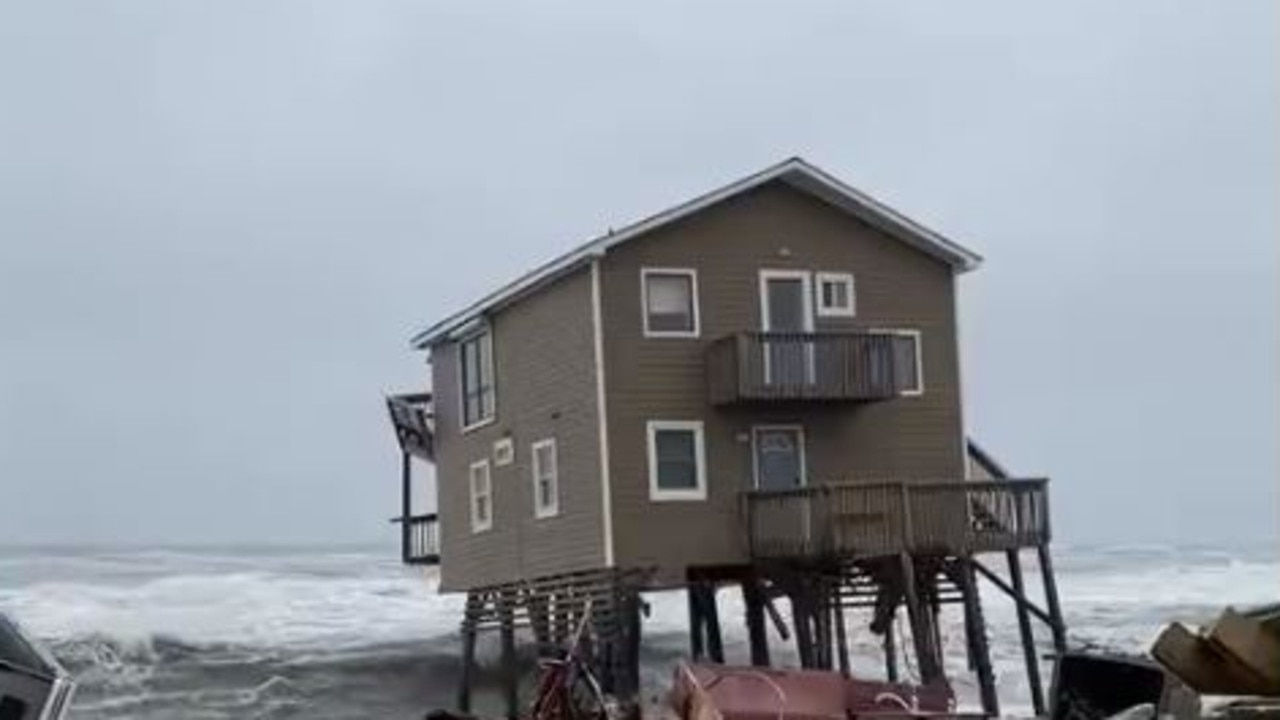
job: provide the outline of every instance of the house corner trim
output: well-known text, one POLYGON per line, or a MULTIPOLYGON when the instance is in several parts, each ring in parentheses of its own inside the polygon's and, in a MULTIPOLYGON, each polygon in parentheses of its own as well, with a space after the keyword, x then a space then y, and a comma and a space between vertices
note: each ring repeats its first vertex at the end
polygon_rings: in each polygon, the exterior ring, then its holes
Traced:
POLYGON ((591 293, 597 416, 600 466, 604 563, 607 568, 615 566, 612 512, 609 443, 606 392, 600 263, 598 257, 591 260, 591 293))

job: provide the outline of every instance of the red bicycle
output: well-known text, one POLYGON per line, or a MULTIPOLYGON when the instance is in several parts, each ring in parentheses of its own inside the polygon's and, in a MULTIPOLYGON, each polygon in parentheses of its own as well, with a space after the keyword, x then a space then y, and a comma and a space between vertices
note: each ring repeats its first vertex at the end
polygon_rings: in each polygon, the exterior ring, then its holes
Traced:
POLYGON ((598 681, 590 669, 583 650, 584 639, 591 615, 591 604, 588 600, 581 618, 562 657, 545 659, 539 662, 540 674, 529 716, 530 720, 604 720, 610 717, 609 705, 598 681))

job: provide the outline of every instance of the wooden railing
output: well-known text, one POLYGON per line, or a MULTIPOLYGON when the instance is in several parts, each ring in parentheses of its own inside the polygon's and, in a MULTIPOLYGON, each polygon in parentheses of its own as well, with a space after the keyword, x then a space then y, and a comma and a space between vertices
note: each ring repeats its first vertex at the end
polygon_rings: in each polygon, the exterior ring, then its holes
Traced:
POLYGON ((989 552, 1048 543, 1050 534, 1047 481, 1043 479, 990 481, 906 481, 834 483, 779 491, 753 491, 745 494, 744 507, 748 543, 752 556, 767 558, 829 557, 834 556, 863 557, 894 554, 904 550, 952 554, 989 552))
POLYGON ((903 379, 896 378, 892 335, 861 332, 794 333, 790 332, 743 332, 715 340, 707 350, 706 367, 710 401, 716 405, 748 401, 827 400, 880 400, 897 396, 903 379))
POLYGON ((393 522, 401 523, 401 549, 402 561, 406 564, 436 565, 440 563, 440 541, 438 515, 434 513, 406 517, 394 518, 393 522))
POLYGON ((431 393, 417 393, 391 396, 386 398, 389 414, 399 442, 404 452, 417 456, 429 461, 434 461, 434 419, 431 393))

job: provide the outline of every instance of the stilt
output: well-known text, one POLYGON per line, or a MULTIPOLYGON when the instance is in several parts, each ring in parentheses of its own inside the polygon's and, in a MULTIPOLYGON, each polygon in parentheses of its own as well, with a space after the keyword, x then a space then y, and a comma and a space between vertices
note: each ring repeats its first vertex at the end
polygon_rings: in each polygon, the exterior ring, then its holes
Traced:
MULTIPOLYGON (((1031 698, 1035 715, 1040 716, 1046 713, 1040 670, 1040 663, 1036 653, 1034 637, 1029 612, 1023 604, 1015 603, 1031 698)), ((1016 549, 1011 549, 1006 552, 1010 577, 1015 593, 1025 597, 1025 586, 1019 553, 1016 549)))
POLYGON ((850 677, 850 666, 848 652, 848 641, 844 605, 840 593, 840 584, 836 583, 833 588, 830 596, 832 599, 831 608, 835 630, 836 640, 836 646, 835 651, 840 672, 846 677, 850 677))
POLYGON ((1051 558, 1047 544, 1039 544, 1037 548, 1038 558, 1045 591, 1045 595, 1048 612, 1053 621, 1051 625, 1056 653, 1060 655, 1066 652, 1066 642, 1065 625, 1061 610, 1051 558))
POLYGON ((713 581, 704 581, 700 590, 708 657, 713 663, 724 664, 724 654, 721 630, 718 612, 718 605, 716 585, 713 581))
POLYGON ((624 643, 622 681, 618 694, 622 698, 634 698, 637 702, 637 711, 640 687, 640 655, 642 628, 641 607, 642 601, 637 591, 627 589, 622 604, 623 617, 626 621, 626 630, 624 643))
POLYGON ((474 618, 482 602, 477 593, 469 592, 467 598, 463 621, 461 627, 462 655, 462 670, 459 682, 457 704, 459 712, 463 714, 469 714, 471 710, 471 686, 475 663, 476 629, 474 618))
POLYGON ((757 667, 769 667, 770 661, 765 620, 765 597, 758 578, 752 576, 744 578, 741 582, 741 586, 750 646, 751 664, 757 667))
POLYGON ((988 717, 999 717, 999 706, 993 669, 991 663, 984 619, 974 571, 968 557, 960 557, 952 565, 955 571, 952 576, 961 589, 965 608, 967 642, 970 654, 973 659, 978 677, 981 700, 984 712, 988 717))
POLYGON ((704 633, 704 620, 699 589, 699 584, 695 581, 690 581, 686 588, 687 601, 688 605, 690 641, 690 656, 693 661, 698 662, 705 659, 704 633))
POLYGON ((402 515, 400 519, 402 562, 407 564, 412 560, 411 543, 411 525, 409 520, 412 514, 411 490, 412 488, 411 477, 412 470, 410 454, 402 451, 402 515))
POLYGON ((921 681, 924 685, 943 678, 940 661, 932 646, 932 635, 925 609, 922 605, 916 589, 914 564, 909 553, 903 552, 900 556, 904 592, 921 681))
POLYGON ((896 609, 889 618, 889 623, 884 634, 883 645, 886 669, 886 677, 889 682, 898 682, 899 677, 897 660, 896 631, 895 623, 896 613, 896 609))
POLYGON ((501 656, 503 691, 507 718, 514 720, 519 717, 518 682, 518 671, 514 637, 514 617, 511 596, 504 592, 495 598, 500 622, 501 656))
POLYGON ((793 587, 789 595, 792 607, 792 613, 797 649, 801 667, 808 669, 815 667, 812 626, 810 620, 810 613, 805 593, 798 587, 793 587))
POLYGON ((815 663, 818 668, 825 670, 831 670, 831 658, 832 636, 830 622, 830 615, 825 580, 819 576, 811 579, 806 588, 811 610, 810 614, 814 628, 815 663))

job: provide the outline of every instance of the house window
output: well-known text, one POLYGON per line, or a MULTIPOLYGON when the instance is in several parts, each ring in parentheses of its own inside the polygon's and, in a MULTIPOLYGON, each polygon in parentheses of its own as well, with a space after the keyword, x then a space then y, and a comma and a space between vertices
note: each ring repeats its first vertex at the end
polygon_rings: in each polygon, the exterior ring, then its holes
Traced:
POLYGON ((656 501, 704 500, 707 494, 703 423, 699 421, 655 421, 648 422, 647 430, 650 491, 650 499, 656 501))
POLYGON ((817 315, 829 317, 853 317, 856 313, 855 286, 854 277, 851 273, 840 273, 816 272, 817 315))
POLYGON ((511 464, 514 460, 514 447, 512 438, 505 437, 498 440, 493 443, 493 462, 495 466, 502 467, 511 464))
POLYGON ((697 337, 699 333, 699 315, 696 271, 692 269, 670 269, 646 268, 641 270, 642 304, 644 316, 644 333, 646 337, 697 337))
POLYGON ((492 492, 489 460, 485 459, 471 464, 469 474, 471 521, 472 532, 476 533, 488 530, 492 527, 493 519, 492 492))
POLYGON ((459 357, 463 431, 488 423, 493 420, 495 412, 495 396, 492 333, 486 329, 459 341, 459 357))
POLYGON ((558 462, 555 439, 545 439, 532 444, 531 453, 535 518, 551 517, 558 514, 558 462))
POLYGON ((900 329, 876 330, 871 332, 892 336, 892 353, 894 372, 900 389, 900 394, 906 396, 917 396, 923 394, 924 390, 922 360, 922 333, 918 330, 900 329))

